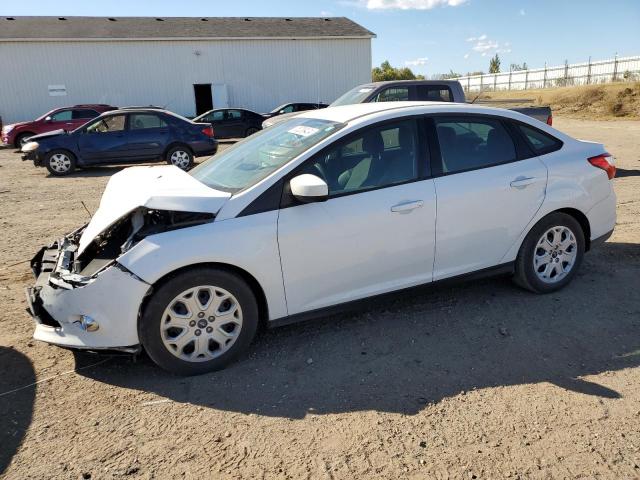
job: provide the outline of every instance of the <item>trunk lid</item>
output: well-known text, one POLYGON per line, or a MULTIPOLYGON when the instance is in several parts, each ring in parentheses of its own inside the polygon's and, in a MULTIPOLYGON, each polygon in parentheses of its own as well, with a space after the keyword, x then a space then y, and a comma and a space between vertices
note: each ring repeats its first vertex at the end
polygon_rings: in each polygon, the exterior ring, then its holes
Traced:
POLYGON ((78 255, 100 234, 121 218, 137 208, 142 207, 158 210, 210 213, 215 215, 232 194, 210 188, 179 168, 167 165, 168 166, 145 166, 128 168, 112 176, 104 192, 98 209, 83 232, 79 242, 78 255))

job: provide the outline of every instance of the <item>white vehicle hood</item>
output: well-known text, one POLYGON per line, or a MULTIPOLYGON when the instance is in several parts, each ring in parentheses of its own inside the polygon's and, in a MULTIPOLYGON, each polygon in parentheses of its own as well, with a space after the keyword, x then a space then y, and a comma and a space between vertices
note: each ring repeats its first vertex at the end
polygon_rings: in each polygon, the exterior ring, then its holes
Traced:
POLYGON ((166 166, 145 166, 128 168, 112 176, 105 189, 98 209, 82 234, 79 244, 78 255, 100 234, 121 218, 137 208, 144 207, 151 209, 176 211, 209 213, 216 214, 230 197, 230 193, 219 191, 208 187, 176 166, 166 166))

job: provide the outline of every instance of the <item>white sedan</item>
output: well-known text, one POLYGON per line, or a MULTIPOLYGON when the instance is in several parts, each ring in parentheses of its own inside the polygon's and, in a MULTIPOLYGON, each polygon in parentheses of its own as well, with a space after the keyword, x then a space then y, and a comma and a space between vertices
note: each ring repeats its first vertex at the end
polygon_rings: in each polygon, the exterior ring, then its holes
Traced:
POLYGON ((306 112, 249 137, 186 173, 173 166, 129 168, 113 176, 90 223, 40 251, 31 263, 38 280, 28 291, 28 302, 36 322, 35 339, 66 347, 92 350, 109 349, 136 352, 143 348, 160 367, 182 374, 196 374, 224 367, 249 346, 260 324, 274 326, 327 313, 328 309, 368 297, 471 274, 507 273, 521 286, 536 293, 556 292, 575 277, 585 252, 607 239, 615 226, 614 161, 601 144, 574 139, 534 119, 510 111, 462 104, 397 102, 353 105, 306 112))

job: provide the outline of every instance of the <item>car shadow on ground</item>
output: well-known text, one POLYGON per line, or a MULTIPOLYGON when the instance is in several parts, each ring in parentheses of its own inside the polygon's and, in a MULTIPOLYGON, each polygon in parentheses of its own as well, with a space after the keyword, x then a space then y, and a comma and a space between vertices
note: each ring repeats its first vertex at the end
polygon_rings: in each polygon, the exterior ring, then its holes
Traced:
POLYGON ((19 378, 22 385, 32 385, 35 381, 35 372, 31 362, 26 356, 12 348, 0 346, 0 477, 10 463, 13 456, 17 451, 31 423, 36 390, 34 386, 15 391, 13 391, 14 386, 7 384, 7 378, 19 378))
MULTIPOLYGON (((128 167, 136 165, 128 165, 119 165, 99 166, 77 169, 72 173, 65 175, 65 178, 70 178, 77 177, 75 178, 90 177, 102 177, 111 176, 116 173, 128 167)), ((50 174, 50 173, 46 176, 49 178, 59 178, 50 174)))
MULTIPOLYGON (((519 289, 507 278, 481 280, 451 287, 435 287, 420 289, 393 299, 381 299, 371 303, 367 310, 264 332, 252 345, 249 355, 225 370, 197 377, 181 378, 164 373, 144 357, 135 363, 125 357, 115 358, 103 366, 78 372, 98 381, 144 392, 151 392, 176 402, 185 402, 228 411, 302 419, 307 413, 324 414, 368 410, 416 414, 426 405, 474 389, 542 382, 552 383, 562 389, 605 398, 620 398, 620 393, 596 382, 581 377, 640 365, 640 308, 636 293, 640 271, 640 246, 633 244, 606 243, 597 253, 588 254, 579 274, 567 288, 554 294, 536 295, 519 289)), ((77 367, 96 360, 86 354, 76 354, 77 367)), ((141 395, 141 402, 149 399, 149 395, 141 395)))

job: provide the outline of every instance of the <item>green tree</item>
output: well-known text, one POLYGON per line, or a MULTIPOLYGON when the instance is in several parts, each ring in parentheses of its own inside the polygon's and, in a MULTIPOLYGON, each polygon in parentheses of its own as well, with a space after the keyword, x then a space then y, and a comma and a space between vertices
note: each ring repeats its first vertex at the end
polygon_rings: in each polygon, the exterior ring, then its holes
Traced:
POLYGON ((437 74, 433 75, 432 78, 436 80, 440 80, 455 79, 461 77, 462 75, 453 71, 451 69, 449 73, 437 74))
POLYGON ((412 70, 406 67, 402 68, 396 68, 391 65, 389 61, 384 61, 380 66, 372 69, 372 77, 373 81, 403 80, 425 79, 423 75, 415 75, 412 70))
POLYGON ((490 59, 489 69, 489 73, 491 74, 500 73, 500 65, 501 63, 498 55, 496 52, 495 56, 490 59))

